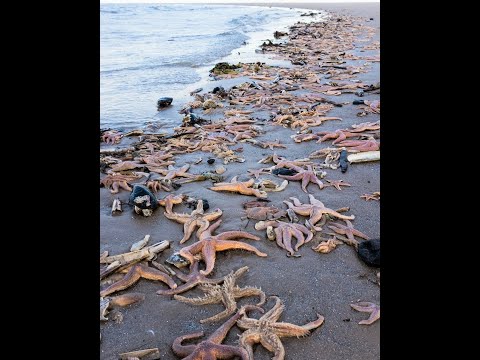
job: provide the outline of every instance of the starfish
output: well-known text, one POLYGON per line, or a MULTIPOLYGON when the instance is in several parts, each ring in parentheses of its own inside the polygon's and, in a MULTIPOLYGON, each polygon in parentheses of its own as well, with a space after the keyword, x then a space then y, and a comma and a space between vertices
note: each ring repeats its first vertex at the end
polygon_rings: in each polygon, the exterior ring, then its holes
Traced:
POLYGON ((322 325, 325 318, 317 313, 317 320, 313 321, 301 326, 284 322, 277 322, 285 308, 281 301, 277 296, 271 297, 277 300, 273 308, 258 319, 250 318, 245 315, 237 321, 237 326, 247 331, 242 333, 239 339, 240 346, 247 350, 250 359, 254 359, 253 350, 252 346, 256 343, 260 343, 269 351, 276 355, 271 359, 278 360, 283 360, 285 356, 285 351, 280 338, 285 337, 299 337, 308 335, 310 331, 322 325))
POLYGON ((199 261, 195 260, 192 266, 191 272, 187 275, 179 271, 176 272, 176 276, 185 283, 181 285, 174 289, 162 290, 158 290, 156 294, 163 295, 173 295, 177 294, 182 293, 200 284, 217 284, 224 281, 225 277, 217 279, 209 279, 204 275, 199 272, 199 261))
POLYGON ((298 199, 294 197, 290 197, 294 204, 285 200, 284 203, 298 215, 309 216, 309 221, 313 226, 317 223, 322 219, 323 214, 327 214, 335 217, 341 219, 348 220, 352 220, 356 217, 353 215, 349 216, 343 215, 338 212, 326 207, 322 202, 316 199, 313 195, 309 194, 310 204, 302 204, 298 199))
POLYGON ((300 143, 306 141, 315 140, 319 139, 319 136, 316 134, 310 133, 305 134, 291 135, 291 137, 296 143, 300 143))
POLYGON ((367 201, 372 200, 380 200, 380 192, 374 192, 371 194, 365 194, 361 196, 359 196, 367 201))
POLYGON ((142 164, 135 161, 122 161, 122 162, 112 165, 111 164, 111 169, 113 172, 117 172, 131 170, 138 168, 142 168, 146 165, 144 164, 142 164))
POLYGON ((333 143, 331 144, 335 144, 346 139, 346 138, 351 137, 359 136, 359 135, 355 133, 349 132, 343 129, 339 129, 333 132, 326 131, 322 131, 317 133, 319 135, 323 135, 323 137, 318 140, 317 143, 320 143, 330 139, 334 139, 333 143))
POLYGON ((128 182, 139 179, 139 177, 135 175, 110 174, 100 180, 100 184, 107 188, 111 187, 110 193, 115 194, 119 192, 119 188, 121 188, 128 191, 132 191, 132 188, 128 184, 128 182))
POLYGON ((108 311, 110 307, 120 306, 123 307, 135 303, 139 301, 143 301, 145 299, 145 295, 141 293, 130 293, 124 294, 119 296, 100 298, 100 321, 107 321, 106 315, 108 315, 108 311))
POLYGON ((158 200, 158 204, 165 207, 165 213, 173 213, 172 211, 173 205, 182 203, 183 199, 184 199, 184 195, 176 195, 170 194, 165 197, 165 198, 158 200))
POLYGON ((244 195, 252 195, 261 198, 265 198, 269 195, 265 191, 261 191, 257 189, 253 189, 252 187, 254 184, 254 179, 250 179, 249 181, 242 182, 238 182, 235 176, 230 183, 226 182, 220 183, 215 183, 213 187, 208 188, 214 191, 226 191, 237 192, 244 195))
POLYGON ((312 240, 314 234, 304 226, 300 224, 293 223, 289 223, 276 220, 278 221, 259 221, 255 226, 255 230, 262 230, 266 229, 270 226, 274 227, 274 231, 277 245, 281 248, 285 249, 289 252, 289 256, 295 256, 295 252, 298 251, 299 247, 308 242, 312 240), (292 237, 297 238, 297 243, 294 250, 292 247, 292 242, 291 244, 292 237), (305 239, 304 235, 308 235, 305 239))
MULTIPOLYGON (((199 332, 187 335, 180 336, 175 339, 172 348, 173 352, 178 356, 185 360, 197 360, 202 359, 206 360, 225 359, 229 359, 237 356, 244 360, 254 359, 249 357, 247 351, 242 348, 229 345, 225 345, 221 344, 229 331, 241 316, 244 315, 246 310, 255 308, 256 307, 247 305, 242 308, 211 335, 205 340, 198 344, 182 345, 182 342, 185 340, 198 338, 203 336, 205 332, 199 332)), ((261 307, 258 311, 262 311, 261 307)))
POLYGON ((343 242, 337 239, 336 236, 331 237, 333 238, 327 239, 326 239, 320 243, 316 246, 312 247, 312 251, 313 250, 320 253, 328 253, 332 251, 336 248, 337 245, 343 244, 343 242))
POLYGON ((341 190, 340 186, 346 186, 350 187, 352 185, 348 183, 347 183, 342 180, 330 180, 326 179, 326 181, 330 184, 325 186, 332 186, 339 190, 341 190))
POLYGON ((349 240, 353 242, 357 241, 354 239, 354 235, 369 241, 369 237, 361 232, 353 228, 353 225, 349 220, 345 219, 344 220, 347 225, 347 226, 341 224, 335 223, 334 222, 334 226, 330 225, 328 227, 334 231, 336 233, 342 235, 346 235, 349 240))
POLYGON ((360 302, 356 304, 350 304, 351 307, 356 310, 362 312, 370 313, 371 314, 367 320, 363 320, 358 323, 364 325, 369 325, 376 321, 380 319, 380 307, 373 303, 369 302, 360 302))
POLYGON ((290 175, 277 175, 280 177, 289 180, 302 180, 301 187, 304 192, 308 193, 306 188, 310 182, 317 184, 320 190, 323 189, 324 185, 322 181, 318 178, 311 165, 307 165, 307 170, 300 167, 294 165, 290 165, 289 168, 294 170, 298 172, 297 174, 289 176, 290 175))
POLYGON ((275 152, 272 156, 272 160, 275 164, 274 168, 272 169, 284 168, 282 167, 300 166, 309 165, 313 163, 307 159, 298 159, 290 161, 283 157, 279 157, 275 152))
POLYGON ((214 304, 221 303, 225 306, 225 310, 209 318, 200 320, 201 323, 211 322, 223 319, 232 314, 237 310, 237 303, 235 299, 250 296, 259 296, 260 302, 255 305, 260 306, 265 303, 265 293, 259 288, 248 286, 241 288, 237 285, 235 285, 236 280, 242 275, 250 269, 246 266, 234 272, 232 271, 226 276, 222 285, 214 284, 203 284, 198 287, 206 293, 203 297, 191 298, 184 297, 180 295, 174 295, 175 299, 185 303, 196 305, 214 304))
POLYGON ((270 174, 270 172, 266 170, 268 169, 263 168, 259 169, 248 169, 247 172, 248 172, 250 176, 254 176, 257 180, 261 173, 262 174, 270 174))
MULTIPOLYGON (((170 179, 172 179, 176 177, 194 177, 197 175, 186 173, 190 166, 190 164, 186 164, 180 168, 175 168, 171 165, 168 166, 168 170, 160 169, 155 169, 155 172, 157 172, 163 175, 165 180, 170 179)), ((154 170, 149 170, 152 171, 154 170)))
POLYGON ((353 129, 348 130, 351 132, 360 132, 369 131, 380 130, 380 122, 378 121, 376 122, 367 122, 359 124, 356 124, 352 125, 352 126, 353 129))
POLYGON ((347 147, 348 152, 353 152, 353 151, 357 152, 376 151, 380 149, 380 143, 373 139, 374 140, 345 140, 337 144, 338 145, 343 147, 347 147))
POLYGON ((193 210, 191 214, 186 214, 184 213, 180 214, 173 212, 165 212, 164 215, 169 219, 184 224, 184 235, 179 244, 182 244, 188 240, 197 226, 199 227, 197 231, 197 237, 199 237, 201 233, 209 227, 211 221, 215 220, 220 217, 223 213, 221 209, 217 208, 213 212, 204 214, 203 204, 203 200, 198 200, 197 206, 195 210, 193 210))
POLYGON ((111 143, 112 145, 120 141, 123 136, 124 135, 115 130, 110 130, 112 131, 107 131, 103 133, 102 138, 103 141, 108 144, 111 143))
POLYGON ((177 285, 170 276, 156 269, 150 267, 145 264, 139 263, 132 266, 128 271, 124 278, 116 282, 100 292, 100 296, 103 297, 118 291, 123 290, 135 284, 140 278, 144 278, 150 280, 158 280, 163 282, 167 284, 170 288, 175 289, 177 285))
POLYGON ((265 257, 268 255, 262 252, 261 252, 253 246, 237 241, 231 241, 228 239, 243 238, 255 240, 260 240, 260 238, 243 231, 229 231, 213 236, 212 232, 219 227, 222 220, 218 220, 218 221, 210 225, 208 229, 201 233, 199 237, 199 241, 189 246, 180 249, 179 255, 183 257, 193 264, 194 260, 194 255, 201 253, 206 266, 206 270, 200 270, 200 273, 207 276, 214 268, 216 256, 216 252, 234 249, 240 249, 250 251, 261 257, 265 257))
POLYGON ((284 148, 288 148, 285 145, 281 144, 280 143, 278 139, 274 142, 258 142, 257 144, 263 148, 265 148, 264 149, 268 147, 269 148, 272 150, 274 150, 274 147, 284 148))

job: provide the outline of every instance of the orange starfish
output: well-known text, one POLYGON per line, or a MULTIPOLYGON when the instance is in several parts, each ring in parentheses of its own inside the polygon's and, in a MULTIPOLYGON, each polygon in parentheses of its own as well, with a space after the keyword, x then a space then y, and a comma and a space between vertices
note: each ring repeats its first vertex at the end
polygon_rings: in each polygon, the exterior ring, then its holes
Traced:
POLYGON ((278 320, 285 309, 285 307, 277 296, 272 296, 276 301, 274 307, 258 319, 253 318, 249 318, 246 314, 237 322, 237 326, 246 331, 241 334, 239 341, 240 345, 247 350, 250 359, 254 359, 253 350, 252 346, 256 343, 261 343, 266 349, 275 354, 272 359, 279 360, 283 360, 285 356, 285 351, 280 338, 285 337, 302 337, 308 335, 310 331, 322 325, 325 318, 317 313, 317 320, 313 321, 301 326, 284 322, 278 322, 278 320))
POLYGON ((352 185, 348 183, 347 183, 342 180, 330 180, 326 179, 326 181, 330 184, 325 186, 332 186, 336 188, 337 190, 341 190, 340 186, 346 186, 350 187, 352 185))
POLYGON ((165 207, 165 212, 168 213, 172 213, 172 211, 173 205, 182 203, 183 199, 184 199, 184 195, 176 195, 170 194, 165 197, 165 198, 158 200, 158 204, 165 207))
POLYGON ((220 217, 223 213, 221 209, 217 208, 213 212, 204 214, 203 204, 203 200, 198 200, 197 206, 195 210, 190 214, 180 214, 173 212, 165 212, 164 214, 168 219, 176 221, 184 225, 184 235, 179 244, 182 244, 188 240, 197 226, 199 227, 197 231, 197 237, 199 237, 201 233, 209 227, 211 221, 215 220, 220 217))
POLYGON ((128 191, 132 191, 132 189, 129 185, 128 182, 139 179, 139 176, 133 175, 110 174, 100 180, 100 184, 107 188, 111 188, 110 193, 115 194, 119 192, 119 188, 121 188, 128 191))
POLYGON ((204 332, 199 332, 187 335, 180 336, 175 339, 172 348, 173 352, 178 356, 185 360, 205 360, 230 359, 237 356, 244 360, 254 359, 249 357, 247 351, 242 348, 229 345, 225 345, 221 344, 231 328, 232 328, 240 317, 244 315, 246 310, 255 309, 259 309, 259 311, 263 311, 262 309, 251 305, 248 305, 243 307, 233 316, 228 320, 209 337, 198 344, 182 345, 182 341, 197 338, 204 336, 204 332))
POLYGON ((306 170, 300 167, 293 165, 289 165, 288 167, 298 172, 294 175, 277 175, 280 177, 289 180, 302 180, 301 187, 304 192, 308 193, 306 188, 310 182, 317 184, 320 190, 323 189, 324 185, 322 181, 318 178, 311 165, 307 165, 307 169, 306 170))
POLYGON ((371 194, 365 194, 361 196, 359 196, 367 201, 372 200, 380 200, 380 192, 374 192, 371 194))
POLYGON ((114 283, 102 291, 100 292, 100 296, 104 297, 110 294, 118 291, 123 290, 135 284, 140 278, 144 278, 150 280, 156 280, 161 281, 167 284, 170 288, 175 289, 177 285, 170 276, 156 269, 150 267, 145 264, 140 263, 132 266, 128 271, 124 278, 114 283))
POLYGON ((316 199, 313 195, 309 194, 310 204, 302 204, 298 199, 294 197, 290 197, 294 204, 285 200, 284 203, 297 214, 304 216, 310 216, 309 221, 313 226, 322 219, 323 214, 327 214, 335 217, 341 219, 348 220, 352 220, 356 217, 353 215, 349 216, 343 215, 338 212, 326 207, 321 201, 316 199))
POLYGON ((265 257, 268 255, 262 252, 261 252, 253 246, 237 241, 229 241, 229 239, 242 238, 256 240, 260 240, 260 238, 243 231, 228 231, 214 236, 212 233, 216 228, 218 228, 222 220, 219 220, 199 235, 199 241, 189 246, 180 249, 179 255, 185 258, 192 264, 194 263, 194 255, 201 253, 206 266, 206 270, 200 270, 200 273, 207 276, 214 268, 217 251, 223 251, 233 249, 240 249, 250 251, 261 257, 265 257))
POLYGON ((254 179, 250 179, 249 181, 241 182, 237 182, 237 177, 234 177, 230 183, 225 182, 221 183, 215 183, 213 187, 208 188, 214 191, 226 191, 237 192, 244 195, 252 195, 261 198, 265 198, 269 195, 265 192, 257 189, 253 189, 252 187, 254 183, 254 179))

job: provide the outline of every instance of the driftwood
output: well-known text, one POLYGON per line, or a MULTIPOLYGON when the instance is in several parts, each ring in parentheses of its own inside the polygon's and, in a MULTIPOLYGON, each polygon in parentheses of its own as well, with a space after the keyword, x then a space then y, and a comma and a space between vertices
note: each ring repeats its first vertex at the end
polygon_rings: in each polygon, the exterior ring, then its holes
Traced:
POLYGON ((138 358, 144 360, 151 360, 160 359, 160 353, 158 348, 149 348, 151 349, 147 349, 129 352, 118 354, 120 360, 126 360, 130 358, 138 358))
POLYGON ((353 163, 363 162, 374 161, 380 160, 380 152, 379 150, 377 151, 369 151, 351 154, 347 156, 347 158, 348 162, 353 163))
POLYGON ((143 239, 133 244, 130 249, 131 252, 140 250, 145 247, 148 242, 150 238, 150 235, 147 234, 143 239))
POLYGON ((120 148, 110 147, 103 147, 105 148, 100 148, 100 154, 109 155, 116 155, 125 153, 131 151, 135 151, 135 148, 133 147, 120 148))

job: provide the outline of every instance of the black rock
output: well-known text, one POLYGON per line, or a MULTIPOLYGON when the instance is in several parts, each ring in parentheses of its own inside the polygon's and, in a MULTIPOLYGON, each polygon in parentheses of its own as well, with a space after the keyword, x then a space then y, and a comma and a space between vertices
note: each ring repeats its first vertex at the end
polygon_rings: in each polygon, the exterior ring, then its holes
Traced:
POLYGON ((203 210, 205 211, 209 209, 210 208, 208 200, 204 199, 202 199, 203 203, 203 210))
POLYGON ((375 19, 373 18, 368 19, 372 21, 375 19))
POLYGON ((345 173, 347 171, 348 167, 347 152, 346 150, 342 150, 340 154, 339 162, 342 174, 343 173, 345 173))
POLYGON ((285 168, 280 168, 278 169, 274 169, 272 172, 273 174, 278 175, 285 175, 289 176, 294 175, 298 173, 296 170, 285 168))
POLYGON ((136 206, 141 209, 148 209, 155 210, 158 206, 158 201, 155 195, 146 187, 142 185, 135 184, 129 198, 129 203, 136 206), (139 203, 135 201, 136 198, 145 196, 146 194, 150 198, 139 203))
POLYGON ((364 100, 355 100, 351 103, 354 105, 362 105, 364 104, 364 100))
POLYGON ((170 106, 173 100, 173 98, 169 97, 161 97, 163 98, 159 98, 157 102, 157 109, 159 109, 170 106))
POLYGON ((218 93, 218 92, 222 93, 226 91, 225 90, 224 88, 220 86, 221 87, 215 87, 212 92, 214 94, 218 93))
POLYGON ((215 159, 211 158, 212 159, 208 159, 207 162, 209 164, 213 164, 215 161, 215 159))
POLYGON ((363 241, 359 244, 358 249, 358 255, 362 261, 363 261, 368 265, 374 267, 380 267, 380 239, 373 239, 371 240, 363 241))

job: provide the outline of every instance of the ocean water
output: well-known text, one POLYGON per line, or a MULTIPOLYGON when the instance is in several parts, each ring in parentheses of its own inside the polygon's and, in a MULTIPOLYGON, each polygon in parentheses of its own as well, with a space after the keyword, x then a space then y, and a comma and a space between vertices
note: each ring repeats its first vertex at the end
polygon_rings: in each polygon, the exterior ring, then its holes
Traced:
POLYGON ((239 62, 260 61, 269 62, 266 55, 256 54, 255 49, 259 47, 264 39, 272 39, 274 30, 286 31, 288 27, 298 21, 304 22, 318 20, 319 16, 313 17, 299 17, 305 10, 298 9, 239 6, 182 4, 100 4, 100 126, 127 130, 135 128, 141 128, 153 121, 166 129, 180 125, 182 116, 176 111, 167 111, 157 112, 156 105, 157 99, 164 96, 174 97, 173 103, 176 109, 191 99, 188 93, 209 80, 208 71, 219 61, 239 62))

